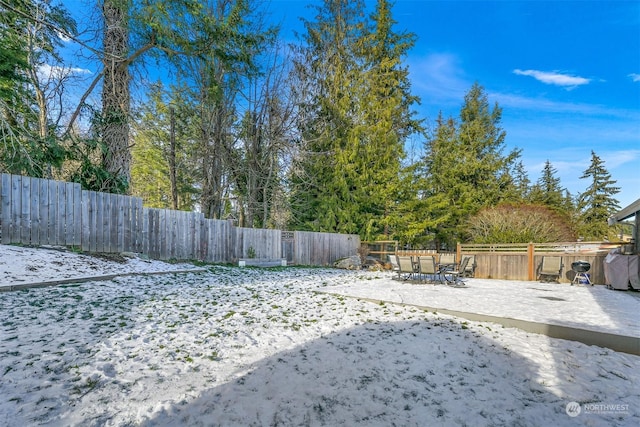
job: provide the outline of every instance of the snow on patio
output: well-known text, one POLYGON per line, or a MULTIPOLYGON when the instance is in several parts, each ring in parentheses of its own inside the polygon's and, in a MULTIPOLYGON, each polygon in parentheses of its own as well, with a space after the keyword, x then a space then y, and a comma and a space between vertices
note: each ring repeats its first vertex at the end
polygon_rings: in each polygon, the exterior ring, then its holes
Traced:
MULTIPOLYGON (((559 303, 581 315, 558 317, 558 321, 589 323, 609 329, 628 330, 633 322, 624 323, 628 313, 614 314, 600 303, 600 291, 638 302, 634 296, 597 287, 562 287, 529 282, 470 281, 467 289, 413 285, 392 280, 391 273, 359 272, 312 268, 248 269, 217 266, 200 273, 121 277, 113 280, 0 293, 0 425, 204 425, 208 426, 317 425, 409 426, 438 425, 558 425, 623 426, 640 424, 637 356, 530 333, 485 322, 473 322, 409 306, 387 303, 376 304, 335 293, 355 293, 360 298, 386 299, 463 310, 485 307, 493 316, 527 312, 534 319, 545 318, 541 305, 559 303), (499 291, 504 286, 530 287, 525 294, 499 291), (553 296, 566 301, 549 300, 537 296, 553 296), (588 314, 590 308, 603 310, 601 314, 588 314), (516 306, 517 295, 522 295, 522 303, 516 306), (475 307, 464 306, 477 299, 475 307)), ((63 265, 58 251, 0 246, 0 286, 20 281, 19 264, 38 267, 37 281, 53 280, 96 259, 66 252, 63 265), (19 257, 34 257, 34 262, 10 258, 21 249, 19 257)), ((129 269, 121 264, 100 260, 100 266, 86 270, 95 276, 129 269)), ((148 272, 190 267, 154 262, 145 264, 148 272)))
POLYGON ((473 313, 579 328, 640 338, 640 292, 611 290, 601 285, 592 286, 519 281, 510 281, 491 279, 465 279, 467 287, 453 288, 445 285, 415 284, 402 280, 389 280, 395 277, 387 273, 378 279, 363 283, 349 283, 324 289, 326 291, 353 297, 365 298, 473 313))

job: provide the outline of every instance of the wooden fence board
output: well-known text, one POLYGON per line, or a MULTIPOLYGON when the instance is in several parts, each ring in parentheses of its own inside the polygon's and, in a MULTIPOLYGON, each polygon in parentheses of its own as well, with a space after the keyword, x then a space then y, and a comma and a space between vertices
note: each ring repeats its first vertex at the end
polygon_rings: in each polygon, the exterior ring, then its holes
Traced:
POLYGON ((11 207, 11 219, 13 226, 11 230, 10 241, 12 243, 20 243, 21 215, 21 201, 22 201, 20 193, 21 183, 21 177, 13 175, 11 182, 11 192, 13 203, 11 207))
POLYGON ((94 228, 95 234, 95 251, 101 252, 105 252, 105 237, 103 232, 105 211, 104 200, 103 194, 99 192, 95 192, 96 212, 95 211, 96 216, 94 228))
POLYGON ((175 233, 176 237, 175 244, 175 250, 173 258, 178 259, 185 259, 186 253, 185 242, 186 244, 186 229, 188 222, 188 216, 191 212, 184 212, 172 210, 175 214, 175 233))
POLYGON ((73 195, 74 217, 74 235, 72 241, 72 245, 76 247, 80 247, 82 243, 82 189, 80 184, 75 184, 73 187, 73 195))
POLYGON ((11 243, 11 234, 12 222, 11 218, 12 200, 12 196, 11 175, 7 174, 0 174, 0 243, 7 244, 11 243))
POLYGON ((112 195, 111 198, 113 201, 113 215, 112 220, 114 223, 110 225, 110 228, 115 231, 112 242, 112 247, 111 252, 123 252, 124 244, 123 245, 124 213, 124 202, 123 198, 126 196, 118 195, 112 195))
POLYGON ((106 248, 105 252, 117 252, 118 230, 118 195, 108 194, 105 197, 108 207, 108 215, 106 216, 105 229, 108 234, 108 248, 106 248))
POLYGON ((29 198, 31 217, 31 225, 30 229, 31 233, 31 240, 36 243, 39 242, 40 238, 41 230, 43 226, 43 222, 40 213, 39 192, 40 194, 40 184, 43 180, 36 178, 31 178, 30 190, 31 192, 29 198))
POLYGON ((99 220, 98 213, 100 200, 98 198, 98 193, 91 191, 89 194, 89 198, 91 205, 91 220, 90 225, 91 229, 90 231, 91 235, 90 244, 90 251, 94 252, 98 251, 98 240, 102 238, 98 235, 99 231, 98 220, 99 220))
POLYGON ((141 198, 136 197, 133 205, 132 220, 132 225, 131 223, 133 238, 133 251, 137 253, 143 252, 143 244, 142 246, 144 228, 143 225, 143 203, 141 198))
POLYGON ((47 191, 48 195, 47 230, 47 243, 54 245, 56 242, 59 217, 58 194, 58 182, 48 180, 45 184, 48 188, 47 191))
POLYGON ((21 205, 22 203, 21 212, 21 220, 20 243, 25 244, 31 244, 30 228, 31 224, 30 199, 30 185, 31 181, 29 177, 22 177, 21 182, 21 205))
POLYGON ((162 227, 161 216, 162 210, 158 209, 154 211, 153 219, 154 217, 154 226, 153 231, 154 233, 153 238, 153 242, 155 254, 154 258, 159 259, 163 259, 162 257, 164 233, 164 229, 162 227))
POLYGON ((75 212, 73 203, 74 201, 74 187, 73 183, 64 183, 66 197, 65 200, 65 213, 64 232, 61 238, 61 245, 72 246, 74 241, 75 227, 76 221, 74 217, 75 212))
POLYGON ((49 204, 49 182, 43 179, 38 184, 38 193, 37 197, 40 211, 40 229, 38 234, 39 244, 43 244, 45 245, 49 243, 49 230, 51 226, 51 219, 49 215, 50 208, 49 204))
POLYGON ((53 244, 58 245, 65 242, 65 236, 64 238, 65 229, 65 225, 67 220, 66 207, 66 197, 67 197, 65 184, 61 183, 56 183, 56 189, 57 197, 56 195, 57 209, 57 218, 55 222, 56 226, 55 229, 55 235, 53 244))

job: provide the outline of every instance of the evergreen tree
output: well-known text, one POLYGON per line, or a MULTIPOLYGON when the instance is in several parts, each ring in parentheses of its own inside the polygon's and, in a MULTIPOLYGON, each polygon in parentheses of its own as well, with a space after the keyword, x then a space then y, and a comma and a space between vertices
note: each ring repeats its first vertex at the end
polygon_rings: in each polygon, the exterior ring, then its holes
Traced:
POLYGON ((522 161, 518 161, 515 166, 513 175, 514 183, 514 187, 516 195, 515 200, 523 202, 529 201, 531 190, 531 182, 527 172, 523 165, 522 161))
POLYGON ((414 35, 394 32, 390 4, 387 0, 379 0, 375 11, 366 19, 363 1, 327 0, 318 9, 317 22, 306 22, 306 46, 300 50, 296 63, 301 114, 301 146, 292 178, 293 187, 292 204, 296 208, 293 226, 319 231, 357 233, 366 240, 389 234, 391 226, 397 223, 397 200, 401 162, 405 155, 403 145, 407 136, 421 130, 420 122, 414 119, 411 107, 418 99, 411 95, 407 68, 402 66, 401 60, 414 43, 414 35))
POLYGON ((151 88, 148 101, 142 105, 139 119, 135 122, 136 130, 134 138, 135 143, 132 149, 131 186, 131 194, 143 198, 147 207, 166 208, 184 210, 193 210, 197 202, 197 181, 199 177, 197 165, 191 119, 193 111, 190 105, 181 98, 182 88, 177 87, 166 93, 163 85, 159 83, 151 88))
POLYGON ((374 28, 363 38, 362 51, 364 62, 363 84, 359 85, 358 97, 359 101, 358 110, 362 117, 352 130, 357 139, 355 143, 360 152, 356 159, 361 165, 357 175, 352 179, 361 183, 357 186, 362 189, 358 202, 360 206, 358 222, 365 227, 359 233, 366 239, 387 238, 392 231, 391 225, 398 221, 397 207, 401 188, 401 163, 405 156, 404 143, 410 135, 422 132, 421 123, 415 119, 411 108, 418 100, 411 92, 408 67, 402 65, 402 59, 415 42, 415 36, 411 34, 394 32, 393 27, 396 23, 392 18, 390 1, 378 0, 376 10, 369 16, 374 28))
POLYGON ((465 220, 484 206, 492 206, 503 200, 508 200, 514 184, 511 171, 515 162, 520 157, 520 151, 516 149, 503 155, 506 132, 500 127, 501 109, 497 104, 491 108, 483 88, 476 82, 465 96, 465 103, 461 109, 459 125, 451 119, 444 121, 440 117, 434 137, 427 142, 425 163, 427 171, 426 187, 424 190, 428 195, 423 223, 427 228, 424 232, 434 232, 438 247, 445 245, 451 248, 458 241, 466 240, 465 220))
POLYGON ((349 183, 348 177, 354 176, 356 172, 350 162, 355 160, 357 153, 346 151, 348 134, 354 123, 356 97, 352 95, 360 71, 353 45, 362 35, 361 21, 363 8, 363 1, 327 0, 321 5, 316 7, 316 21, 304 21, 306 33, 303 37, 306 45, 299 48, 294 63, 296 81, 292 84, 299 108, 298 125, 300 137, 292 171, 291 184, 292 228, 316 231, 337 231, 355 234, 358 230, 353 218, 358 209, 352 196, 357 188, 349 183))
POLYGON ((531 199, 533 203, 545 205, 557 211, 567 213, 566 206, 566 198, 564 194, 566 190, 561 185, 560 178, 556 176, 557 171, 548 159, 545 164, 540 177, 532 188, 531 199))
POLYGON ((591 150, 591 161, 590 165, 583 173, 580 179, 589 179, 590 183, 585 192, 578 195, 578 205, 580 229, 580 233, 583 238, 587 240, 599 240, 613 237, 617 231, 608 226, 608 218, 613 214, 620 209, 618 201, 614 198, 615 194, 619 193, 620 188, 615 186, 616 181, 611 179, 611 175, 604 166, 604 162, 591 150))

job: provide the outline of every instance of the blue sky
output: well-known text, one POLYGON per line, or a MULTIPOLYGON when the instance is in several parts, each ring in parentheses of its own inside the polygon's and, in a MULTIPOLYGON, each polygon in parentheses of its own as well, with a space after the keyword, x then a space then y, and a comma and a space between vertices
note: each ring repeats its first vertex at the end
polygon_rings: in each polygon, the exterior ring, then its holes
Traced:
MULTIPOLYGON (((533 183, 538 179, 546 160, 552 162, 563 185, 573 194, 585 191, 590 182, 579 178, 590 163, 592 150, 600 157, 622 191, 616 196, 622 208, 640 198, 640 1, 534 1, 458 1, 396 0, 392 13, 397 22, 395 30, 415 33, 419 39, 406 60, 410 68, 413 92, 423 100, 416 112, 432 123, 441 110, 445 116, 458 116, 465 94, 476 80, 484 87, 491 103, 497 102, 503 110, 502 126, 507 133, 507 150, 517 147, 522 149, 522 159, 533 183)), ((294 41, 293 29, 300 29, 299 16, 313 17, 306 5, 320 1, 271 0, 270 9, 273 19, 283 21, 283 39, 294 41)), ((366 0, 367 5, 373 7, 376 0, 366 0)))

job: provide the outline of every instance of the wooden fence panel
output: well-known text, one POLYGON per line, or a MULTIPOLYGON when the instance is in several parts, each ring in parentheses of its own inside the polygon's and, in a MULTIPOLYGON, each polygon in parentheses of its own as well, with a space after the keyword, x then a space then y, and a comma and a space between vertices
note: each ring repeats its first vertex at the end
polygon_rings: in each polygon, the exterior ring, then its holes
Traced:
POLYGON ((141 252, 146 254, 150 256, 149 239, 149 235, 151 226, 150 221, 150 215, 149 209, 143 209, 142 218, 142 239, 141 252))
POLYGON ((108 195, 111 215, 109 217, 108 227, 110 234, 109 244, 110 246, 108 252, 119 252, 119 234, 121 224, 120 195, 110 194, 108 195))
POLYGON ((294 234, 294 253, 295 251, 294 263, 301 265, 314 265, 327 266, 331 265, 337 260, 341 258, 357 254, 360 247, 360 238, 356 235, 348 235, 329 233, 320 233, 296 231, 294 234))
POLYGON ((159 259, 160 254, 159 247, 159 209, 145 208, 143 211, 143 248, 142 252, 148 254, 149 257, 153 259, 159 259))
POLYGON ((241 258, 278 259, 282 258, 281 247, 281 231, 272 229, 258 229, 235 227, 235 244, 233 248, 233 253, 232 257, 234 261, 241 258))
POLYGON ((31 244, 30 233, 30 184, 30 177, 19 177, 18 191, 20 192, 21 203, 20 222, 20 244, 31 244))
POLYGON ((13 175, 11 177, 11 221, 13 224, 10 237, 11 243, 20 243, 20 191, 22 188, 22 183, 21 181, 22 177, 13 175))
POLYGON ((233 227, 229 221, 210 219, 205 219, 203 224, 205 239, 207 243, 205 260, 209 262, 232 262, 233 255, 233 251, 231 242, 235 233, 232 229, 233 227))
POLYGON ((93 230, 95 234, 95 246, 94 251, 101 252, 105 252, 105 236, 103 235, 105 210, 106 208, 104 205, 104 197, 103 193, 95 192, 95 222, 93 225, 93 230))
POLYGON ((136 253, 140 253, 143 252, 143 234, 145 229, 143 223, 143 202, 142 198, 135 198, 133 203, 131 216, 132 216, 131 228, 132 238, 132 246, 131 250, 136 253))
POLYGON ((54 181, 56 196, 56 205, 57 216, 54 222, 55 228, 52 244, 57 244, 61 241, 63 242, 66 240, 64 236, 65 228, 65 223, 67 219, 66 214, 66 190, 65 186, 58 183, 54 181))
POLYGON ((476 263, 475 278, 491 278, 511 280, 538 281, 538 272, 543 256, 558 256, 562 258, 563 268, 560 282, 565 283, 571 282, 575 275, 571 268, 572 263, 579 260, 588 261, 591 265, 590 274, 592 282, 596 284, 605 284, 603 263, 610 250, 620 247, 621 243, 601 242, 558 242, 560 243, 529 244, 527 251, 522 244, 518 251, 514 251, 515 245, 481 245, 465 244, 460 246, 463 255, 475 255, 476 263))
MULTIPOLYGON (((55 201, 55 187, 49 180, 39 179, 37 185, 37 194, 32 194, 33 203, 38 205, 38 227, 37 244, 47 244, 51 241, 54 241, 55 219, 51 217, 51 213, 52 209, 50 200, 53 198, 55 201)), ((32 191, 35 190, 33 183, 32 184, 32 191)), ((32 234, 35 238, 35 234, 32 230, 32 234)), ((32 209, 32 213, 36 210, 32 209)))
POLYGON ((48 195, 47 206, 48 206, 47 213, 47 219, 46 239, 40 243, 42 244, 55 244, 58 235, 57 230, 57 224, 59 220, 58 191, 58 186, 56 181, 48 180, 43 184, 48 187, 46 191, 48 195))
POLYGON ((82 251, 90 251, 90 241, 92 233, 91 232, 92 228, 90 226, 92 219, 91 217, 93 213, 93 206, 90 202, 90 197, 87 191, 81 191, 81 207, 82 229, 81 247, 82 251))
POLYGON ((11 243, 11 237, 10 239, 12 225, 11 216, 12 197, 11 196, 11 175, 7 174, 0 174, 0 243, 5 244, 11 243))
POLYGON ((65 213, 64 230, 62 230, 60 245, 72 245, 74 239, 74 235, 76 231, 76 226, 81 223, 75 219, 74 215, 75 211, 73 203, 74 203, 74 187, 73 183, 63 183, 65 194, 65 199, 63 203, 65 204, 65 213))
POLYGON ((77 184, 73 184, 73 205, 74 227, 74 237, 69 241, 68 239, 68 243, 76 247, 80 247, 82 243, 82 225, 83 227, 82 218, 82 190, 81 185, 77 184))
POLYGON ((40 179, 34 178, 30 178, 30 191, 29 200, 31 216, 31 223, 30 227, 31 237, 31 241, 35 242, 39 242, 41 230, 43 225, 40 213, 39 195, 40 189, 40 179))

